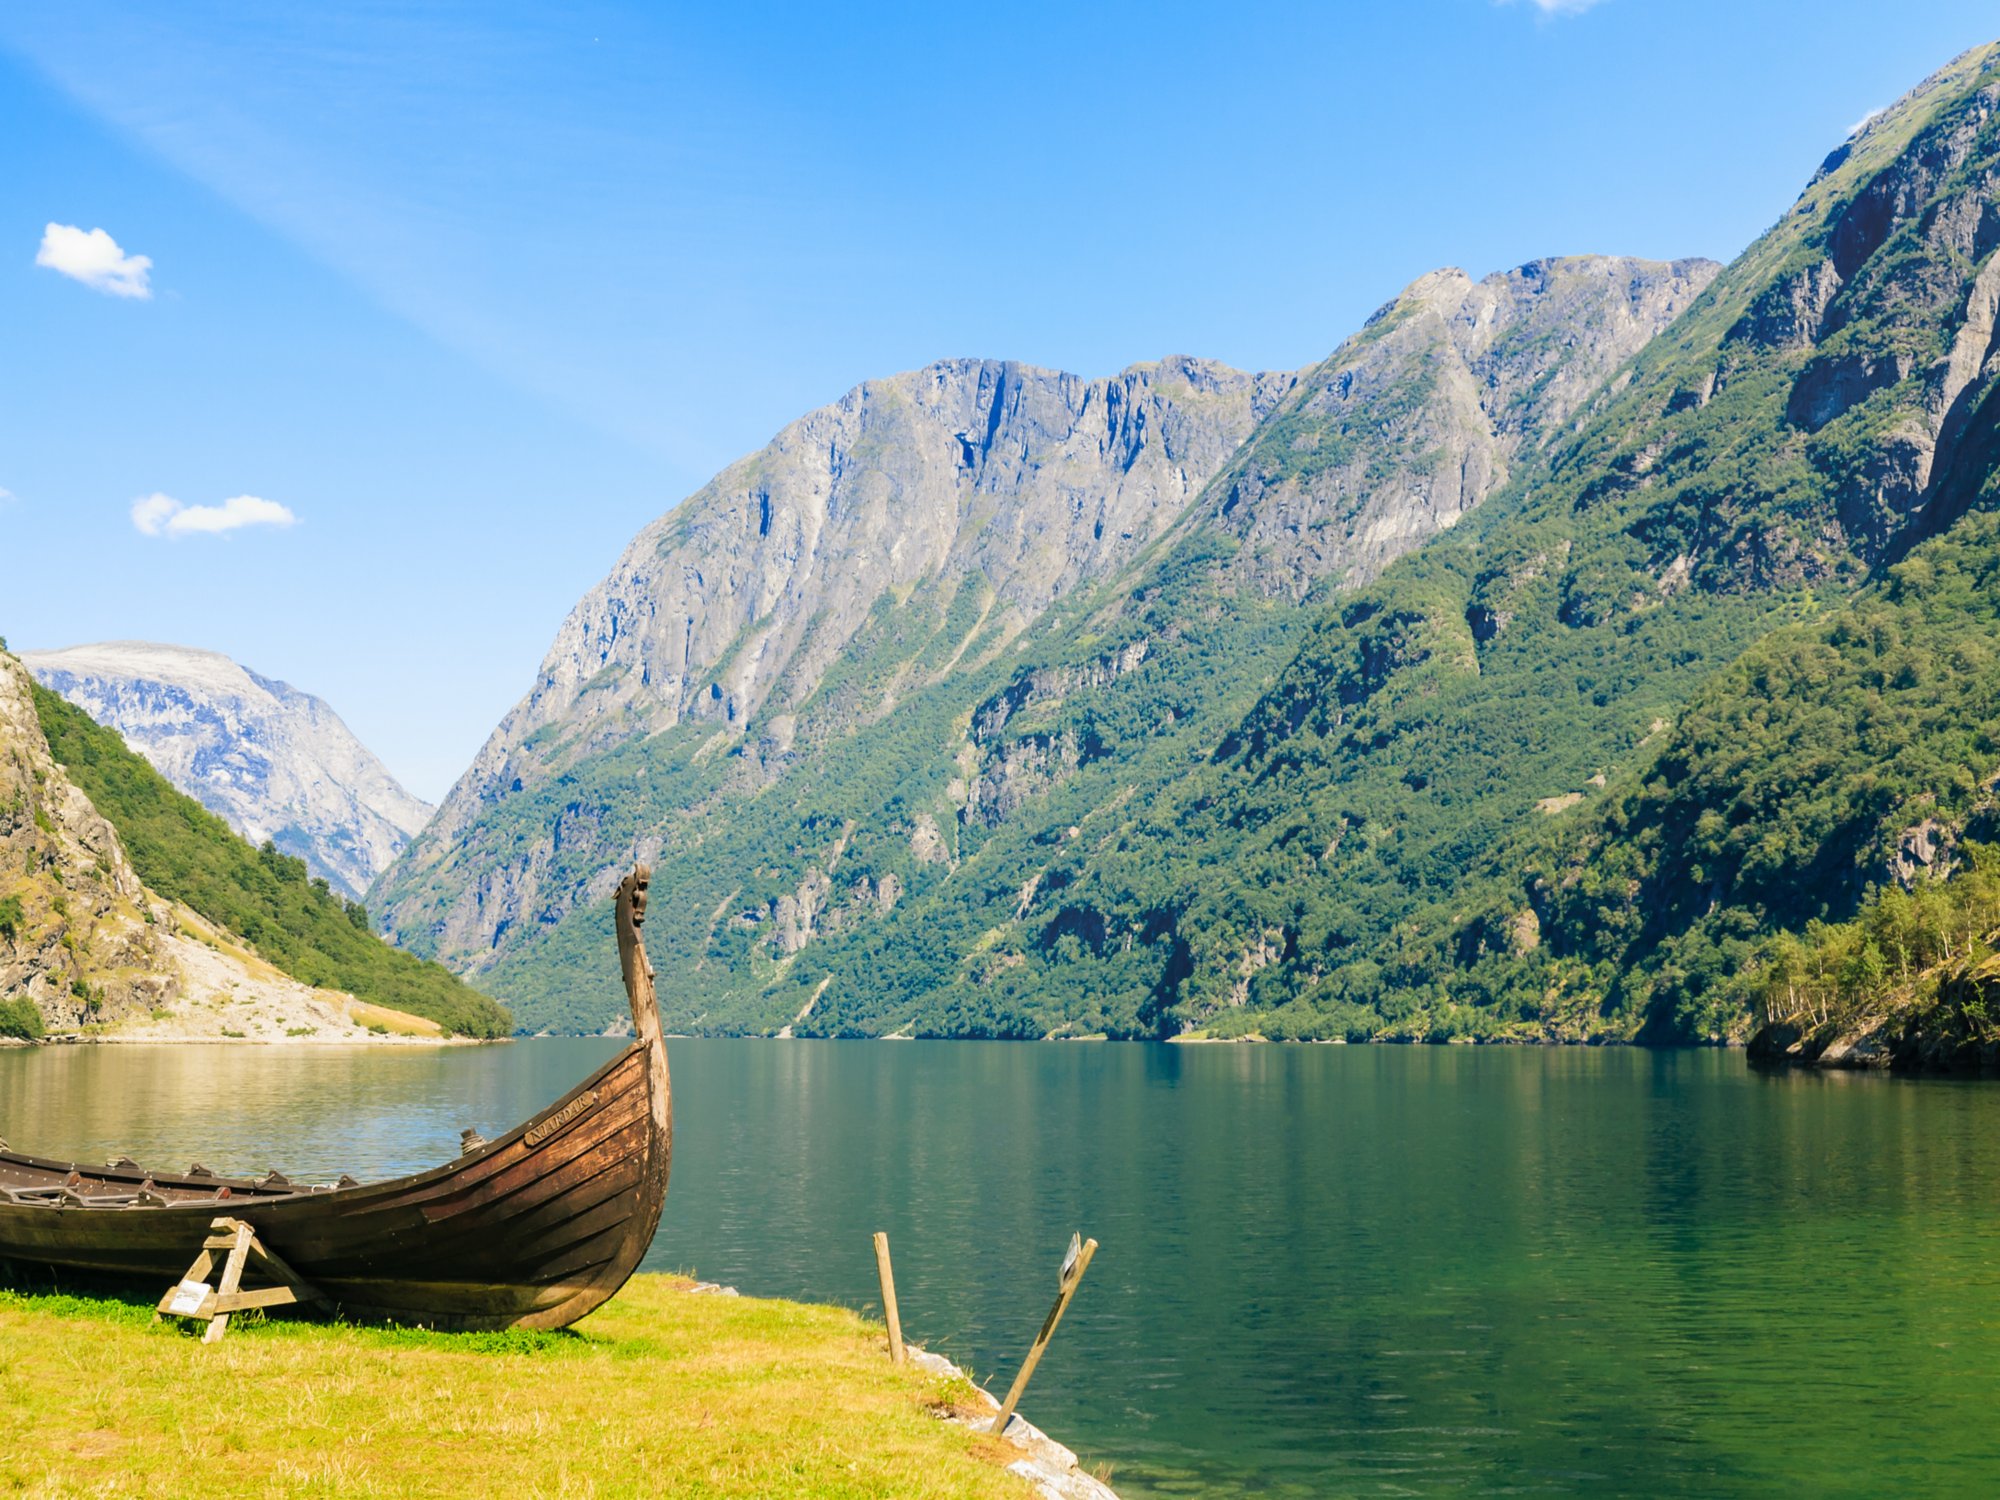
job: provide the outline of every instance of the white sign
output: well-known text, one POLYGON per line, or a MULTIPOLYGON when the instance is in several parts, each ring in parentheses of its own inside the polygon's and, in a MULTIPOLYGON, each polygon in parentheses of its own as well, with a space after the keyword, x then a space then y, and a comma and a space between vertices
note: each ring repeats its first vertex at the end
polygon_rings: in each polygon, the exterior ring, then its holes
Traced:
POLYGON ((196 1316, 212 1289, 204 1282, 182 1280, 176 1287, 168 1306, 168 1311, 174 1314, 196 1316))

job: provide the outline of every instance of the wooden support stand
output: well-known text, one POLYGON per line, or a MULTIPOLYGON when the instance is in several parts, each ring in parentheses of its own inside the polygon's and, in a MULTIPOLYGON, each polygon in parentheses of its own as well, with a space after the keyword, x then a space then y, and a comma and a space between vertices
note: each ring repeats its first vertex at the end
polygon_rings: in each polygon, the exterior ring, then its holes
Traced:
POLYGON ((890 1354, 893 1363, 900 1365, 906 1362, 906 1357, 900 1322, 887 1234, 879 1231, 872 1235, 887 1324, 890 1354))
POLYGON ((211 1222, 210 1235, 184 1278, 164 1296, 157 1308, 155 1322, 162 1316, 177 1316, 207 1323, 202 1342, 212 1344, 222 1340, 233 1312, 326 1300, 323 1295, 259 1240, 251 1226, 231 1217, 218 1217, 211 1222), (252 1259, 279 1285, 243 1291, 242 1278, 252 1259), (206 1284, 218 1250, 227 1253, 216 1287, 206 1284))
POLYGON ((1099 1244, 1093 1239, 1079 1242, 1079 1238, 1073 1236, 1071 1247, 1059 1274, 1059 1294, 1010 1389, 991 1430, 995 1434, 1004 1434, 1018 1401, 1080 1283, 1099 1244))

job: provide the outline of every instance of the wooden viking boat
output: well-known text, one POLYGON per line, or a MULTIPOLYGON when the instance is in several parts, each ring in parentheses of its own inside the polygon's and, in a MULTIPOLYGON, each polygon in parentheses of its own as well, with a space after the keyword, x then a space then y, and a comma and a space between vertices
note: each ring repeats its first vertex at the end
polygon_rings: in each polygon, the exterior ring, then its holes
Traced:
POLYGON ((364 1186, 345 1177, 333 1188, 294 1185, 275 1173, 261 1180, 222 1178, 197 1167, 180 1174, 147 1171, 127 1159, 99 1169, 0 1150, 0 1260, 75 1269, 168 1287, 184 1276, 220 1214, 240 1221, 345 1316, 456 1330, 564 1328, 608 1300, 637 1268, 657 1229, 670 1176, 672 1136, 669 1066, 641 935, 649 872, 642 866, 620 884, 616 898, 618 947, 636 1036, 631 1046, 541 1113, 495 1141, 469 1144, 457 1161, 417 1175, 364 1186))

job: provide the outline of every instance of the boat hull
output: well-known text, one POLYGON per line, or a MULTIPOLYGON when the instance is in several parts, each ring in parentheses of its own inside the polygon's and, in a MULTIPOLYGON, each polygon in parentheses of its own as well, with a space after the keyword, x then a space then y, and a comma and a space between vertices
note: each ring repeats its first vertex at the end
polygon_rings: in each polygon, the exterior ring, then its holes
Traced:
MULTIPOLYGON (((635 1270, 658 1227, 670 1163, 670 1137, 657 1140, 649 1093, 647 1048, 640 1043, 517 1130, 444 1167, 413 1177, 341 1190, 269 1193, 250 1183, 153 1178, 154 1190, 170 1199, 164 1206, 105 1208, 0 1202, 0 1259, 64 1267, 167 1286, 184 1275, 218 1214, 240 1219, 347 1315, 451 1329, 554 1328, 568 1325, 611 1297, 635 1270)), ((133 1191, 147 1175, 0 1155, 0 1188, 66 1185, 79 1198, 133 1191)))

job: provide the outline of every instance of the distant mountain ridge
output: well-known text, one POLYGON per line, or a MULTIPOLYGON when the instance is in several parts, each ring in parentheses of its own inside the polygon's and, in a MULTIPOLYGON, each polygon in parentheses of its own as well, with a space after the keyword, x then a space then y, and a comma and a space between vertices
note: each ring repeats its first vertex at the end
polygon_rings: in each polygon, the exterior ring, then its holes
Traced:
POLYGON ((250 670, 218 653, 160 643, 124 641, 24 653, 20 659, 43 685, 76 703, 99 722, 115 729, 177 787, 216 813, 253 844, 271 842, 283 853, 295 855, 345 897, 357 900, 431 815, 431 807, 409 794, 322 700, 250 670))

